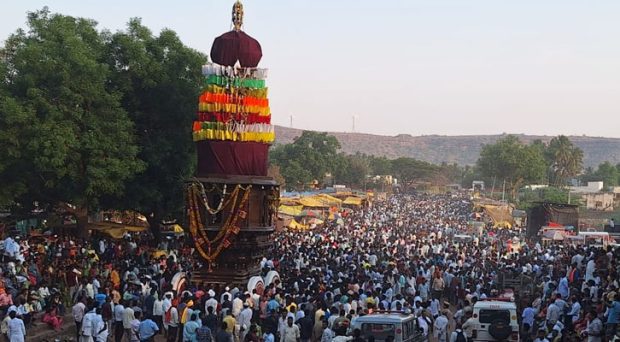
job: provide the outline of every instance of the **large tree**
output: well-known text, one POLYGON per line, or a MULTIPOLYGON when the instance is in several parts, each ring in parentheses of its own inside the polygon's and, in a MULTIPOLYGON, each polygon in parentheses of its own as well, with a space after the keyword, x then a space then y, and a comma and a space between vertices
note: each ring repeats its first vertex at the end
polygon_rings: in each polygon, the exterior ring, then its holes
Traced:
POLYGON ((582 171, 583 165, 583 151, 577 147, 564 135, 557 136, 550 141, 546 150, 545 155, 547 162, 550 166, 551 170, 551 180, 554 185, 559 186, 564 186, 570 178, 575 177, 582 171))
POLYGON ((415 181, 424 181, 429 180, 431 176, 435 175, 439 169, 438 167, 430 163, 406 157, 401 157, 391 161, 392 169, 392 174, 397 178, 398 182, 406 188, 412 186, 415 181))
POLYGON ((354 155, 347 155, 341 154, 340 157, 342 164, 336 171, 336 179, 338 184, 344 184, 354 188, 361 188, 365 186, 367 177, 371 171, 368 159, 368 157, 359 153, 354 155))
POLYGON ((340 156, 338 152, 340 145, 337 139, 333 136, 323 133, 308 131, 303 131, 301 136, 295 138, 294 143, 275 146, 270 153, 270 162, 275 165, 279 166, 282 174, 285 178, 287 187, 293 189, 303 189, 311 182, 315 180, 321 183, 328 173, 335 173, 342 165, 340 156))
POLYGON ((193 173, 195 157, 191 134, 191 126, 195 116, 197 100, 202 86, 203 77, 201 73, 201 67, 207 60, 206 56, 184 45, 174 31, 164 29, 157 37, 137 19, 131 19, 126 30, 113 34, 107 46, 107 61, 111 69, 110 80, 111 87, 121 95, 121 104, 135 124, 140 150, 138 158, 146 163, 146 169, 126 184, 127 191, 125 195, 109 202, 109 206, 137 210, 145 214, 153 231, 157 235, 162 220, 181 216, 183 201, 183 184, 193 173))
POLYGON ((100 197, 109 194, 122 194, 126 180, 142 170, 144 164, 137 159, 138 149, 135 140, 133 124, 121 106, 118 93, 108 90, 110 72, 105 56, 107 36, 98 32, 95 21, 50 13, 46 9, 28 14, 28 31, 19 30, 8 38, 1 52, 0 85, 2 96, 0 110, 2 138, 9 143, 5 152, 0 154, 1 173, 10 176, 2 182, 12 190, 10 200, 28 206, 33 199, 50 203, 69 203, 80 228, 85 227, 89 210, 98 206, 100 197))
POLYGON ((536 144, 527 146, 521 143, 517 137, 510 135, 499 140, 493 144, 488 144, 483 146, 477 163, 477 167, 481 174, 488 179, 495 178, 501 182, 505 181, 508 190, 511 191, 514 199, 516 191, 526 182, 538 183, 543 180, 546 168, 546 164, 541 150, 536 144))

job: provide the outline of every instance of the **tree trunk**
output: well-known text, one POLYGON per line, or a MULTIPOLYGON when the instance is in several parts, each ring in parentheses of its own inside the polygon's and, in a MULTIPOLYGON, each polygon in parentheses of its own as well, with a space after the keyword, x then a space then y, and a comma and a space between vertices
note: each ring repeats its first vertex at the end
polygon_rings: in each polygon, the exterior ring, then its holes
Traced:
POLYGON ((159 215, 155 214, 151 215, 147 215, 147 220, 149 224, 149 228, 150 230, 153 235, 156 245, 157 243, 158 245, 161 240, 161 221, 162 221, 159 215))
POLYGON ((90 234, 88 228, 88 209, 85 207, 77 207, 73 213, 76 219, 77 226, 76 235, 82 238, 88 238, 90 234))

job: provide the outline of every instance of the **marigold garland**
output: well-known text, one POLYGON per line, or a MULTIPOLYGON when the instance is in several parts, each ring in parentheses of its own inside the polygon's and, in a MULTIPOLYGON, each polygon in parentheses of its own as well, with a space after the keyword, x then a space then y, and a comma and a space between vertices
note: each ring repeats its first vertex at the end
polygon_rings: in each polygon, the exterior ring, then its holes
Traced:
MULTIPOLYGON (((209 239, 200 214, 200 210, 198 204, 200 193, 200 187, 195 183, 188 185, 187 194, 187 201, 189 208, 190 231, 196 242, 195 246, 200 255, 209 263, 213 263, 225 248, 229 248, 232 242, 231 238, 239 233, 240 229, 238 226, 239 219, 245 219, 248 213, 243 209, 247 203, 251 190, 251 184, 244 188, 239 185, 236 187, 234 197, 231 193, 230 211, 226 221, 219 231, 215 238, 209 239), (238 197, 240 191, 245 191, 239 202, 237 202, 238 197), (205 252, 203 245, 207 247, 205 252)), ((229 207, 225 204, 224 208, 229 207)))

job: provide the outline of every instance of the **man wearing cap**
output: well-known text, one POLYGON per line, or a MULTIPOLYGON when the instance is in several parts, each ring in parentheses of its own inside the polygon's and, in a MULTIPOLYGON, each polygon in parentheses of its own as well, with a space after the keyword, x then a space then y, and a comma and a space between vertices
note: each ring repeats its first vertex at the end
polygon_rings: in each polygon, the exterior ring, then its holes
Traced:
POLYGON ((225 287, 225 291, 221 294, 220 298, 220 302, 224 302, 225 296, 229 296, 227 297, 229 300, 233 297, 232 296, 230 292, 230 288, 229 287, 225 287))
POLYGON ((218 302, 217 301, 214 297, 215 297, 215 292, 211 289, 210 289, 207 294, 208 294, 209 298, 205 303, 205 312, 209 312, 208 308, 211 307, 213 312, 216 313, 217 311, 218 302))

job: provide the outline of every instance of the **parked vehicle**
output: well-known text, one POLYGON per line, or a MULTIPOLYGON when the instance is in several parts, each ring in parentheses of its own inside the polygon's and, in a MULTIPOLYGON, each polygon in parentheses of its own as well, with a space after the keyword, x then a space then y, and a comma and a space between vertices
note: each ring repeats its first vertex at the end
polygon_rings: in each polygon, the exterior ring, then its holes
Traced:
POLYGON ((473 333, 473 341, 479 342, 486 341, 519 341, 519 326, 517 318, 517 306, 512 300, 505 298, 502 298, 478 301, 474 306, 473 311, 473 317, 475 321, 473 333))
POLYGON ((598 231, 594 232, 590 231, 585 232, 579 232, 575 237, 571 237, 570 242, 574 244, 580 244, 602 248, 607 248, 608 245, 616 243, 615 239, 607 232, 602 232, 598 231))
POLYGON ((415 315, 398 312, 379 312, 359 317, 352 322, 351 329, 360 329, 363 338, 373 337, 376 342, 386 341, 389 337, 393 337, 393 342, 425 342, 429 340, 422 332, 418 325, 415 315))

